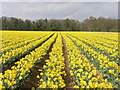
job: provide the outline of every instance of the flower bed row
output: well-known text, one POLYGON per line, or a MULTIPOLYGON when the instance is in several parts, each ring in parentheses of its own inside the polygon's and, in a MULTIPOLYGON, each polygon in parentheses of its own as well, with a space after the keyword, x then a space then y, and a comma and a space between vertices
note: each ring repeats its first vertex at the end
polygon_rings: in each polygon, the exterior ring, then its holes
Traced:
POLYGON ((14 66, 11 67, 11 70, 9 70, 9 69, 5 71, 4 75, 2 75, 3 88, 10 88, 8 89, 12 88, 16 88, 19 87, 22 83, 28 76, 31 72, 31 69, 33 69, 35 65, 39 62, 41 62, 41 59, 44 58, 45 54, 46 54, 47 50, 49 50, 50 45, 54 42, 55 39, 57 34, 54 35, 40 46, 33 51, 29 53, 31 54, 26 55, 25 58, 20 59, 20 61, 16 62, 14 66))
POLYGON ((51 34, 48 34, 48 35, 40 39, 30 43, 28 45, 24 45, 23 47, 18 48, 14 50, 12 50, 7 53, 2 55, 2 58, 0 60, 0 64, 2 64, 4 66, 8 64, 10 64, 17 59, 19 59, 23 56, 29 52, 33 49, 41 44, 51 36, 51 34))
MULTIPOLYGON (((21 41, 22 42, 15 41, 17 42, 19 42, 13 45, 8 46, 4 48, 3 46, 1 50, 3 52, 1 53, 5 55, 6 53, 10 53, 8 52, 19 48, 24 47, 24 45, 27 45, 31 43, 40 39, 46 35, 41 35, 41 36, 28 39, 28 38, 21 41)), ((13 41, 12 44, 14 42, 14 38, 13 37, 13 41)), ((2 46, 4 45, 3 43, 2 46)), ((16 38, 17 38, 17 37, 16 36, 16 38)))
POLYGON ((71 39, 64 35, 65 41, 66 39, 66 44, 68 53, 69 67, 71 68, 70 72, 72 76, 73 76, 75 81, 74 82, 74 88, 112 88, 112 84, 108 82, 108 80, 107 79, 103 79, 97 68, 91 63, 90 62, 82 53, 82 51, 78 49, 78 47, 73 43, 71 39))
POLYGON ((89 59, 97 68, 102 74, 104 77, 106 79, 113 84, 115 88, 119 86, 119 80, 118 75, 119 71, 118 73, 118 68, 119 66, 117 62, 119 61, 115 60, 111 61, 107 56, 100 52, 92 48, 81 41, 73 37, 69 36, 79 48, 86 57, 89 58, 89 59))
POLYGON ((48 60, 45 60, 46 64, 46 65, 43 66, 43 70, 40 74, 40 75, 37 76, 38 78, 41 77, 39 84, 40 84, 39 87, 40 88, 61 88, 65 87, 65 85, 64 81, 62 77, 64 75, 66 75, 64 69, 65 67, 63 54, 62 47, 62 41, 61 36, 59 33, 55 43, 54 44, 52 50, 49 55, 50 55, 48 60))

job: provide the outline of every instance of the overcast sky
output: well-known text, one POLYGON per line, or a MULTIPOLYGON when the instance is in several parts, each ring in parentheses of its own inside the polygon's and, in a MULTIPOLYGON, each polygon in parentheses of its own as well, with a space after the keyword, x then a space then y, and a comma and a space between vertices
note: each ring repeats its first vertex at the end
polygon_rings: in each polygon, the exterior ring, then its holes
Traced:
MULTIPOLYGON (((2 16, 16 17, 24 19, 28 19, 35 20, 39 18, 47 18, 51 19, 53 18, 60 19, 71 18, 76 19, 81 21, 85 19, 90 16, 99 17, 101 16, 113 18, 117 18, 118 16, 118 5, 117 1, 119 0, 103 0, 106 1, 110 1, 108 2, 100 2, 100 0, 85 0, 83 0, 87 2, 74 2, 71 1, 74 1, 76 0, 70 0, 71 2, 67 2, 68 1, 68 0, 63 0, 67 1, 65 2, 61 2, 62 0, 58 0, 59 2, 52 2, 48 2, 49 0, 43 0, 45 1, 43 2, 39 2, 39 0, 34 0, 35 1, 33 2, 29 2, 33 0, 2 0, 2 9, 0 7, 0 11, 2 10, 2 16), (92 1, 96 1, 97 2, 92 2, 92 1), (90 1, 88 2, 86 1, 90 1), (25 1, 27 2, 24 2, 25 1)), ((56 0, 51 0, 52 1, 58 1, 56 0)), ((78 1, 80 0, 77 0, 78 1)))
POLYGON ((3 2, 118 2, 120 0, 0 0, 3 2))

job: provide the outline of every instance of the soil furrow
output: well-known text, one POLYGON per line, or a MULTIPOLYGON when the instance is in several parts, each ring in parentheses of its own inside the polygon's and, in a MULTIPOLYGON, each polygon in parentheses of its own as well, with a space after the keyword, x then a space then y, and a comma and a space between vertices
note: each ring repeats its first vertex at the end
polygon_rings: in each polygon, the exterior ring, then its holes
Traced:
POLYGON ((20 58, 17 59, 10 64, 6 65, 3 67, 2 68, 2 72, 4 75, 4 71, 8 70, 7 69, 11 70, 11 67, 14 66, 15 66, 15 62, 19 61, 20 59, 25 58, 26 55, 31 54, 29 53, 33 51, 40 46, 50 38, 55 34, 52 34, 52 35, 42 42, 41 43, 30 50, 28 51, 30 52, 28 52, 20 57, 20 58))
POLYGON ((66 88, 67 89, 71 90, 72 89, 74 85, 73 81, 74 81, 72 76, 70 74, 70 69, 69 65, 68 56, 66 44, 65 40, 62 36, 63 49, 63 53, 65 53, 63 55, 65 59, 64 61, 65 65, 65 71, 67 76, 64 76, 63 79, 65 80, 66 88))
MULTIPOLYGON (((90 64, 91 66, 90 66, 93 71, 94 69, 94 67, 98 68, 89 60, 89 58, 88 58, 82 53, 79 54, 84 55, 84 57, 88 59, 88 63, 90 64), (92 65, 92 63, 94 65, 93 67, 92 65)), ((97 70, 97 75, 100 76, 101 80, 98 81, 101 82, 102 82, 103 76, 103 74, 102 76, 99 70, 97 70)), ((78 47, 75 42, 69 37, 76 46, 78 47)), ((109 83, 108 81, 107 83, 109 83)), ((78 48, 78 49, 79 49, 80 48, 78 48)), ((97 78, 97 77, 96 76, 96 78, 97 78)))
POLYGON ((49 49, 48 51, 47 49, 47 52, 43 59, 42 58, 41 62, 36 64, 34 68, 33 68, 31 73, 28 77, 19 88, 20 90, 25 89, 31 89, 33 86, 35 89, 39 87, 39 80, 41 79, 35 77, 40 74, 40 71, 37 70, 42 69, 43 71, 43 67, 46 63, 45 60, 49 59, 49 53, 52 51, 53 45, 56 41, 57 36, 54 41, 51 45, 49 49))

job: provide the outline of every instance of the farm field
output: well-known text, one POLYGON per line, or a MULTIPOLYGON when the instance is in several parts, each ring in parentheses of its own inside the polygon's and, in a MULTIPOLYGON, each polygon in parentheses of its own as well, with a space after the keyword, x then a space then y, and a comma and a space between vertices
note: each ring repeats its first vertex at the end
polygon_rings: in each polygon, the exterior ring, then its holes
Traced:
POLYGON ((2 69, 1 73, 0 74, 0 89, 5 89, 3 88, 10 89, 20 89, 27 88, 31 89, 46 88, 120 88, 120 62, 119 58, 118 37, 118 33, 108 32, 65 32, 31 31, 1 31, 0 33, 2 33, 1 42, 2 45, 1 50, 0 65, 2 69))

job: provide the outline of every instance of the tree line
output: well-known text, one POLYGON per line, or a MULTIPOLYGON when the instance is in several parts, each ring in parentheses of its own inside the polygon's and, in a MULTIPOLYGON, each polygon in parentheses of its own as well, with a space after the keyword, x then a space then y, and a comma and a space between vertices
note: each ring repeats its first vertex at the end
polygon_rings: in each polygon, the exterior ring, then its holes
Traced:
POLYGON ((92 16, 88 18, 81 22, 77 20, 73 19, 68 19, 70 18, 64 19, 46 19, 48 18, 43 19, 39 19, 34 21, 26 19, 24 20, 19 18, 11 17, 6 17, 4 16, 0 18, 1 22, 0 22, 2 25, 2 30, 13 30, 30 31, 58 31, 56 30, 61 31, 108 31, 106 32, 114 31, 118 31, 118 19, 114 19, 102 17, 97 18, 93 17, 92 16))

